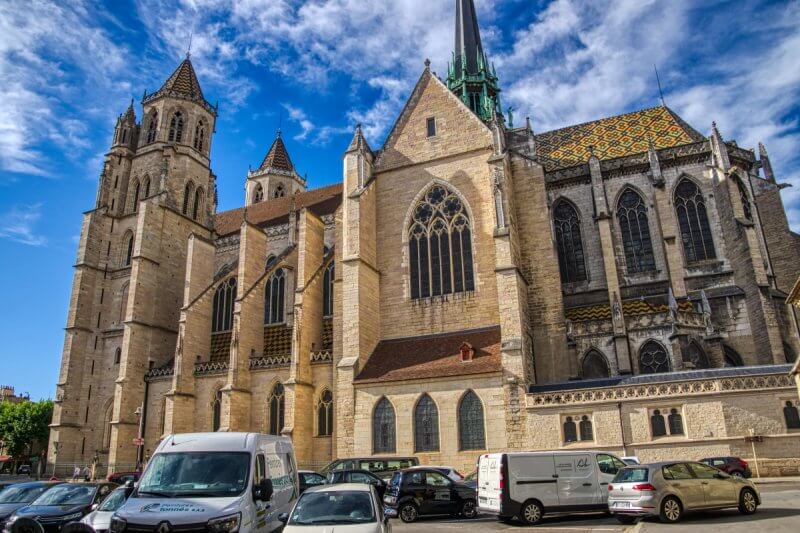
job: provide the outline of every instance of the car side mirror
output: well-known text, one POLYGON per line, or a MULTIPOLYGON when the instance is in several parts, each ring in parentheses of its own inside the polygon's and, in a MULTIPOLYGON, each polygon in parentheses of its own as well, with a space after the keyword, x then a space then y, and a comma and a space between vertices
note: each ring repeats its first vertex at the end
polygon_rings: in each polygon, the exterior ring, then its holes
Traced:
POLYGON ((95 503, 91 505, 91 511, 96 511, 99 506, 99 504, 97 503, 95 503))
POLYGON ((259 484, 254 488, 254 498, 259 501, 267 502, 271 500, 274 492, 273 485, 271 479, 267 478, 261 480, 259 484))
POLYGON ((286 524, 288 521, 289 515, 286 513, 280 513, 277 518, 281 523, 286 524))
POLYGON ((718 472, 714 474, 714 477, 717 479, 725 479, 728 477, 725 473, 721 472, 718 472))

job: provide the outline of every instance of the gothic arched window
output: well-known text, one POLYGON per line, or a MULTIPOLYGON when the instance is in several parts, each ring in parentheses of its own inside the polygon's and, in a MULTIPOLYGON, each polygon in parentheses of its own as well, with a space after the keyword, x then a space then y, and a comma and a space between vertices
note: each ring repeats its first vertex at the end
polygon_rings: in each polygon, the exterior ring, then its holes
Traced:
POLYGON ((655 264, 646 206, 641 196, 632 189, 628 188, 622 194, 619 199, 617 209, 617 215, 620 227, 628 274, 655 270, 655 264))
POLYGON ((783 344, 784 356, 787 363, 792 364, 796 361, 797 357, 796 353, 792 347, 792 346, 785 342, 783 344))
POLYGON ((273 198, 282 198, 285 196, 286 192, 285 187, 283 183, 279 183, 274 190, 273 194, 273 198))
POLYGON ((123 266, 127 267, 131 265, 134 245, 134 238, 133 233, 128 231, 124 240, 124 248, 125 254, 123 260, 123 266))
POLYGON ((480 399, 475 392, 469 389, 463 396, 459 404, 458 411, 459 450, 482 450, 486 448, 485 441, 484 415, 482 403, 480 399))
POLYGON ((553 210, 553 218, 561 279, 562 283, 567 283, 587 280, 586 269, 580 229, 580 222, 577 212, 573 206, 565 200, 559 200, 553 210))
POLYGON ((254 188, 253 191, 253 196, 252 203, 255 204, 260 202, 263 201, 263 186, 259 183, 257 183, 254 188))
POLYGON ((577 434, 577 428, 572 416, 567 416, 563 424, 564 442, 568 443, 573 442, 577 442, 578 439, 577 434))
POLYGON ((131 212, 135 213, 138 209, 138 206, 140 194, 140 184, 138 180, 134 180, 132 186, 133 192, 132 199, 131 212))
POLYGON ((146 144, 152 143, 156 140, 158 117, 158 112, 154 110, 150 116, 148 124, 147 134, 146 139, 146 144))
POLYGON ((797 406, 791 401, 786 401, 783 410, 785 420, 787 429, 800 429, 800 413, 797 406))
POLYGON ((118 347, 115 349, 114 360, 114 364, 120 364, 121 360, 121 349, 122 348, 118 347))
POLYGON ((202 152, 204 147, 205 125, 201 119, 197 124, 195 130, 194 141, 193 145, 195 149, 202 152))
POLYGON ((683 179, 676 188, 674 199, 683 247, 687 262, 693 262, 716 258, 712 235, 705 203, 702 193, 695 183, 688 179, 683 179))
POLYGON ((149 197, 150 195, 150 180, 149 176, 145 176, 145 177, 142 182, 142 186, 141 188, 143 195, 142 193, 142 198, 145 199, 149 197))
POLYGON ((658 342, 650 340, 643 345, 640 350, 639 361, 640 373, 645 374, 668 372, 670 371, 669 357, 664 347, 658 342))
POLYGON ((219 431, 221 424, 221 407, 222 395, 221 390, 217 390, 214 399, 212 403, 212 431, 215 432, 219 431))
POLYGON ((424 452, 439 451, 438 410, 434 402, 429 395, 424 394, 417 403, 414 413, 414 446, 415 452, 424 452))
POLYGON ((280 383, 276 383, 271 392, 269 402, 269 434, 275 435, 279 435, 284 426, 285 403, 284 392, 284 386, 280 383))
POLYGON ((661 410, 655 409, 650 417, 651 427, 651 431, 652 437, 656 437, 665 436, 667 433, 664 417, 660 411, 661 410))
POLYGON ((586 354, 582 362, 582 378, 586 379, 605 378, 609 377, 610 373, 606 358, 599 352, 593 349, 586 354))
POLYGON ((113 407, 113 401, 108 406, 105 412, 103 427, 103 450, 109 450, 110 446, 112 429, 113 407))
POLYGON ((669 430, 671 435, 682 435, 684 432, 683 427, 682 416, 677 409, 673 408, 668 416, 668 422, 669 430))
POLYGON ((743 360, 736 350, 725 344, 723 344, 724 366, 727 367, 739 367, 744 366, 743 360))
POLYGON ((474 290, 474 283, 470 223, 468 214, 461 200, 454 193, 443 186, 437 184, 432 186, 414 208, 413 215, 408 234, 409 246, 411 298, 416 299, 474 290))
POLYGON ((212 333, 231 330, 233 321, 234 302, 236 298, 237 288, 237 281, 236 277, 231 277, 217 287, 213 300, 212 315, 212 333))
POLYGON ((265 289, 265 324, 275 324, 284 322, 285 277, 285 272, 283 268, 279 268, 270 276, 266 282, 265 289))
POLYGON ((201 212, 204 195, 202 187, 197 187, 197 189, 195 190, 193 207, 192 212, 192 219, 197 220, 201 212))
POLYGON ((580 439, 582 441, 589 441, 594 440, 593 433, 593 429, 592 422, 587 415, 582 415, 579 423, 580 439))
POLYGON ((710 368, 710 363, 706 354, 698 344, 692 341, 687 347, 687 352, 685 360, 693 364, 695 369, 706 369, 710 368))
POLYGON ((129 293, 129 283, 126 283, 120 292, 120 297, 119 320, 119 324, 123 323, 125 319, 126 312, 129 293))
POLYGON ((185 184, 182 212, 183 214, 188 216, 190 211, 191 202, 193 198, 194 188, 194 183, 190 181, 185 184))
POLYGON ((396 447, 395 443, 396 439, 395 434, 395 412, 391 403, 384 397, 377 403, 373 413, 373 453, 395 453, 396 447))
POLYGON ((169 130, 168 135, 168 141, 172 142, 173 141, 180 143, 182 140, 184 121, 182 114, 179 110, 173 116, 170 122, 169 130))
POLYGON ((749 198, 749 195, 743 182, 738 176, 734 176, 733 178, 736 184, 739 194, 743 210, 743 213, 746 219, 752 221, 752 210, 749 198))
POLYGON ((333 296, 334 264, 332 260, 325 270, 323 284, 323 316, 328 317, 333 315, 333 296))
POLYGON ((331 436, 333 431, 333 403, 332 405, 333 396, 330 390, 324 389, 321 394, 317 405, 318 425, 318 436, 331 436))

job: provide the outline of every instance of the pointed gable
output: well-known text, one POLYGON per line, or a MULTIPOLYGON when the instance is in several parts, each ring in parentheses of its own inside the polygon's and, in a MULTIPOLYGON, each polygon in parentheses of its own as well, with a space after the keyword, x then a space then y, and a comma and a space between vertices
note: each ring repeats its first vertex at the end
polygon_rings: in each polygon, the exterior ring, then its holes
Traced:
POLYGON ((260 166, 258 170, 276 170, 289 173, 294 173, 294 166, 279 132, 260 166))
POLYGON ((402 164, 416 163, 490 147, 494 144, 491 131, 476 115, 435 76, 426 68, 422 74, 391 131, 378 157, 376 166, 384 168, 392 167, 402 164), (436 135, 428 137, 428 119, 434 119, 436 126, 436 135))
POLYGON ((160 90, 187 97, 191 99, 204 99, 200 85, 190 59, 186 57, 166 81, 160 90))

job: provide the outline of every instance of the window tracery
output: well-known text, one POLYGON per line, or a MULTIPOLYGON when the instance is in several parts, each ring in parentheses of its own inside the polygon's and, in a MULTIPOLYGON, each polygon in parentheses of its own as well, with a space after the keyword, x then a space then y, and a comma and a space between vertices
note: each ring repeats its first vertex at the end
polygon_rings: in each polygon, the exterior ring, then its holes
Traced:
POLYGON ((695 183, 688 179, 683 179, 676 188, 674 201, 681 234, 681 239, 687 263, 716 258, 715 250, 704 198, 701 192, 695 183))
POLYGON ((580 227, 580 221, 576 210, 570 203, 564 200, 559 200, 553 210, 553 218, 561 277, 562 283, 569 283, 587 280, 584 255, 580 227))
POLYGON ((629 188, 623 192, 618 201, 617 216, 619 222, 628 273, 637 273, 655 270, 655 264, 646 205, 640 195, 633 190, 629 188))

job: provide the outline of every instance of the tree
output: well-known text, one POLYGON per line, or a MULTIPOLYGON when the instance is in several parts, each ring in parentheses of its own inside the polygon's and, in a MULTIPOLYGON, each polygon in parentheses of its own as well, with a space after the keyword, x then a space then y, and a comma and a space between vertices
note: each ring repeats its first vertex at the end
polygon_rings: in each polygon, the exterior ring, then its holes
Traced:
POLYGON ((52 418, 53 404, 52 400, 42 400, 37 402, 24 401, 17 403, 6 401, 0 402, 0 441, 3 441, 6 453, 14 458, 22 455, 37 443, 46 444, 49 434, 49 424, 52 418))

